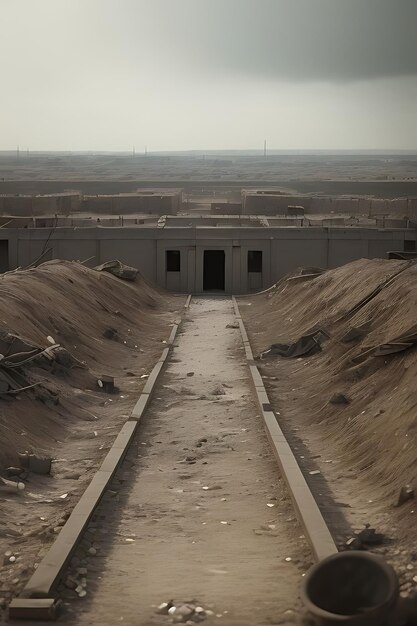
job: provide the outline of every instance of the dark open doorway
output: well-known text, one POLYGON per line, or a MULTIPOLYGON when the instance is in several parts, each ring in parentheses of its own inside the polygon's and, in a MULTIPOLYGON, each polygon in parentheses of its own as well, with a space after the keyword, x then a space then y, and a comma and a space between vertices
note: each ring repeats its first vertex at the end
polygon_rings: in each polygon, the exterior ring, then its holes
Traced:
POLYGON ((0 272, 5 272, 9 270, 9 259, 8 244, 8 240, 0 240, 0 272))
POLYGON ((224 291, 225 287, 225 254, 224 250, 204 250, 204 257, 203 282, 203 290, 206 291, 212 290, 213 291, 224 291))

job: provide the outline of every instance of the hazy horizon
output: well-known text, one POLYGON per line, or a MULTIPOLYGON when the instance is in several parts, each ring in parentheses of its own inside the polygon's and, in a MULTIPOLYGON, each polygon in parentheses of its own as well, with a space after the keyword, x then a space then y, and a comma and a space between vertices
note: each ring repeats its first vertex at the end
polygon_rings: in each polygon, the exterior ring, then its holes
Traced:
POLYGON ((417 150, 417 45, 413 30, 417 21, 417 1, 409 0, 0 0, 3 22, 0 61, 3 88, 0 109, 0 151, 20 151, 105 152, 147 152, 261 151, 266 137, 269 152, 389 152, 417 150))
MULTIPOLYGON (((138 149, 134 150, 93 150, 89 149, 81 150, 32 150, 18 146, 14 149, 0 150, 0 156, 19 155, 19 158, 23 158, 27 155, 32 156, 52 155, 67 156, 112 156, 135 157, 170 156, 197 156, 202 157, 206 156, 255 157, 264 157, 264 149, 253 148, 233 149, 202 149, 164 150, 146 151, 138 149)), ((417 149, 315 149, 280 149, 268 148, 266 157, 279 156, 359 156, 417 156, 417 149)))

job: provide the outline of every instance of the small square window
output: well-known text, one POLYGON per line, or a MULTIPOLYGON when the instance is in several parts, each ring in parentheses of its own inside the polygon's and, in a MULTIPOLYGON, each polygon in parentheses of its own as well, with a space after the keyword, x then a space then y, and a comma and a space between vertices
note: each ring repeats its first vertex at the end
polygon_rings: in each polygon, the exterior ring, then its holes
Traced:
POLYGON ((248 273, 257 272, 262 272, 262 251, 250 250, 248 253, 248 273))
POLYGON ((180 272, 180 250, 166 250, 166 272, 180 272))

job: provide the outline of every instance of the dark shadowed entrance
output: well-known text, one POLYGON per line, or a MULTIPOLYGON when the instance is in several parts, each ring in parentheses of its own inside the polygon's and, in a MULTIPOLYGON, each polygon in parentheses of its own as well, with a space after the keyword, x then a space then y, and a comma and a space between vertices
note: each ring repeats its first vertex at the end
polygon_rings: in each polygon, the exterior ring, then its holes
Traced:
POLYGON ((225 254, 224 250, 204 250, 204 257, 203 280, 203 290, 206 291, 212 290, 213 291, 224 291, 225 287, 225 254))

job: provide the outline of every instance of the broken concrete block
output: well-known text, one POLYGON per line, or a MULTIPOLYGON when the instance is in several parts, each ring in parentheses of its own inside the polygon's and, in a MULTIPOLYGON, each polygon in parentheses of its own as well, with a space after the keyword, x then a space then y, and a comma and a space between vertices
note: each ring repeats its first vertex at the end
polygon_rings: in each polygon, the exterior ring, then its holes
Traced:
POLYGON ((33 454, 29 456, 29 471, 33 472, 33 473, 45 475, 50 473, 52 461, 52 457, 41 457, 33 454))
POLYGON ((110 376, 106 375, 102 375, 98 380, 98 385, 104 392, 108 393, 112 393, 115 391, 114 382, 114 378, 110 376))
POLYGON ((398 500, 396 506, 400 506, 409 500, 413 499, 415 495, 414 490, 410 485, 405 485, 405 486, 401 488, 398 500))
POLYGON ((34 473, 43 474, 49 474, 51 469, 52 457, 45 457, 38 455, 26 452, 24 453, 19 453, 18 455, 22 466, 30 471, 34 473))

